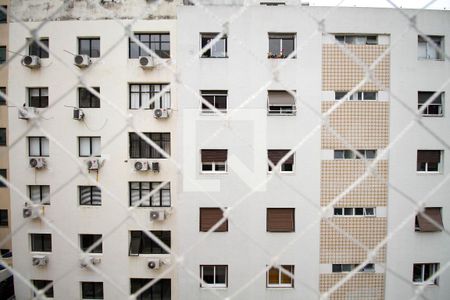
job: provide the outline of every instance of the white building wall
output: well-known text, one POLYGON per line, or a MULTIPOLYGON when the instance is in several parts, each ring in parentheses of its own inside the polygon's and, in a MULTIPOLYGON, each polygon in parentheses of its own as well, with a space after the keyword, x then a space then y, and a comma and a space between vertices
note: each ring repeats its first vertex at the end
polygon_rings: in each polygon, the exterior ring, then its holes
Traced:
MULTIPOLYGON (((27 87, 48 87, 50 108, 42 114, 38 127, 32 128, 32 121, 18 120, 16 107, 10 107, 10 140, 11 180, 18 189, 11 194, 14 262, 15 269, 27 279, 53 279, 55 299, 75 299, 80 297, 80 280, 104 281, 104 299, 125 299, 119 290, 129 293, 129 278, 152 278, 161 274, 147 269, 147 258, 142 255, 138 257, 128 257, 129 230, 150 229, 172 230, 172 248, 177 249, 174 223, 177 213, 176 207, 168 219, 159 225, 149 221, 149 208, 138 208, 132 213, 139 221, 140 225, 130 219, 124 222, 129 206, 128 181, 170 181, 172 190, 172 204, 176 206, 177 198, 176 166, 167 160, 161 160, 160 173, 139 173, 134 171, 132 162, 129 158, 128 132, 133 132, 131 125, 141 132, 171 132, 172 154, 176 146, 175 121, 178 112, 174 111, 168 120, 155 120, 152 110, 132 111, 128 109, 129 97, 128 83, 172 83, 172 72, 160 66, 150 71, 139 68, 137 59, 128 59, 128 38, 124 37, 124 30, 121 24, 115 21, 61 21, 48 23, 38 31, 40 36, 49 38, 51 54, 49 59, 41 59, 42 67, 35 71, 22 66, 18 57, 11 62, 9 96, 16 105, 21 106, 27 98, 27 87), (97 180, 104 188, 101 207, 79 207, 77 185, 89 185, 93 183, 80 174, 78 162, 85 168, 84 158, 78 158, 78 136, 101 136, 102 156, 105 162, 98 175, 94 172, 90 173, 91 180, 97 180), (26 195, 29 184, 49 184, 51 189, 51 205, 45 207, 45 217, 50 221, 49 225, 37 220, 23 219, 22 214, 24 200, 19 193, 26 195), (111 280, 104 279, 97 273, 79 267, 79 233, 91 233, 104 234, 102 261, 97 267, 111 280), (111 102, 101 101, 100 109, 84 109, 86 116, 84 122, 72 120, 72 106, 77 106, 77 88, 79 84, 77 76, 81 76, 87 85, 100 87, 101 96, 111 102), (99 36, 101 40, 101 59, 96 64, 82 70, 73 65, 73 56, 66 52, 77 53, 77 40, 78 36, 99 36), (28 166, 28 148, 25 136, 51 136, 47 169, 36 171, 28 166), (32 267, 31 260, 29 233, 52 233, 52 251, 49 255, 49 265, 42 268, 32 267), (60 231, 53 230, 52 225, 60 231)), ((132 25, 132 31, 149 32, 170 32, 172 59, 167 62, 172 66, 175 55, 175 21, 171 20, 139 21, 132 25)), ((18 52, 30 35, 21 24, 13 23, 11 27, 10 49, 18 52)), ((15 281, 17 299, 29 299, 32 291, 16 276, 15 281)), ((172 293, 176 298, 174 273, 170 272, 165 277, 172 277, 172 293)), ((171 89, 172 106, 176 108, 176 90, 171 89)), ((26 23, 33 29, 38 23, 26 23)), ((27 49, 20 52, 26 54, 27 49)))

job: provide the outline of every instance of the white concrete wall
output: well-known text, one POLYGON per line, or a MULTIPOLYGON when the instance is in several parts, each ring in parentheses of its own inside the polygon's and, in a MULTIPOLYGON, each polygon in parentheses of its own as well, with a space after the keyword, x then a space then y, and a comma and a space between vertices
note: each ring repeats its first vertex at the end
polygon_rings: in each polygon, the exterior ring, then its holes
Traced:
MULTIPOLYGON (((79 281, 88 280, 104 281, 104 299, 125 299, 116 288, 129 292, 129 277, 145 278, 156 277, 159 273, 146 269, 147 257, 128 257, 128 231, 142 228, 132 220, 119 224, 126 216, 129 205, 128 181, 171 181, 172 203, 176 207, 177 196, 176 167, 167 160, 161 161, 161 173, 136 173, 129 158, 128 132, 135 131, 126 127, 124 116, 132 118, 130 122, 141 132, 171 132, 172 153, 175 153, 176 141, 175 126, 176 110, 168 120, 155 120, 152 110, 140 111, 128 110, 129 92, 127 83, 159 83, 172 81, 172 72, 160 67, 150 71, 139 68, 137 59, 128 59, 128 38, 123 38, 124 28, 115 21, 63 21, 49 23, 39 31, 40 36, 50 38, 51 58, 42 60, 42 67, 38 70, 31 70, 22 66, 19 59, 12 60, 9 87, 10 97, 17 105, 21 105, 27 97, 26 87, 40 86, 49 87, 49 100, 51 107, 44 113, 40 123, 42 130, 30 127, 31 121, 18 120, 16 107, 10 107, 11 145, 11 180, 21 193, 27 195, 27 184, 51 184, 51 205, 45 208, 45 217, 64 234, 64 238, 42 222, 21 218, 24 201, 16 191, 12 193, 12 219, 14 262, 16 270, 27 279, 46 279, 55 281, 54 291, 55 299, 75 299, 80 297, 79 281), (78 157, 78 136, 102 136, 102 156, 106 160, 97 177, 95 171, 90 175, 115 196, 102 191, 102 207, 79 207, 77 185, 89 185, 90 181, 80 175, 76 162, 84 163, 84 159, 78 157), (114 232, 103 241, 102 261, 98 268, 113 281, 108 281, 92 271, 82 270, 79 265, 77 250, 68 244, 67 239, 79 247, 79 233, 94 233, 106 235, 110 231, 114 232), (89 86, 100 86, 101 95, 108 99, 115 107, 102 100, 100 109, 85 109, 85 124, 72 119, 72 109, 64 106, 77 106, 77 78, 80 74, 89 86), (100 36, 102 59, 83 71, 73 65, 73 56, 64 51, 77 53, 77 36, 100 36), (28 146, 24 136, 45 135, 44 131, 54 138, 50 143, 50 153, 47 170, 36 171, 28 166, 28 146), (43 268, 32 267, 28 233, 52 232, 53 247, 48 266, 43 268), (61 146, 69 151, 70 155, 64 152, 61 146)), ((151 32, 170 32, 172 63, 175 56, 175 22, 170 20, 157 21, 140 21, 132 26, 132 31, 151 32)), ((172 247, 176 249, 174 221, 177 214, 176 208, 170 218, 159 225, 149 222, 149 208, 137 208, 134 214, 145 228, 172 230, 172 247)), ((11 24, 10 49, 17 52, 24 44, 29 34, 20 24, 11 24)), ((16 276, 15 281, 17 299, 29 299, 31 292, 16 276)), ((176 108, 176 90, 172 89, 172 105, 176 108)), ((33 29, 38 23, 26 23, 33 29)), ((175 298, 177 292, 172 288, 175 298)), ((173 274, 166 275, 173 278, 173 274)))

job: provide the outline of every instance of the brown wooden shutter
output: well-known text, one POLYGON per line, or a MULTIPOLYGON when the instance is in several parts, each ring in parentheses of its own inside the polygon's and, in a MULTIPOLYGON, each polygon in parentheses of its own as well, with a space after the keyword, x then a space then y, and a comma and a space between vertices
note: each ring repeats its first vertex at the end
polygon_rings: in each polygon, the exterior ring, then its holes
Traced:
MULTIPOLYGON (((268 150, 268 158, 274 165, 278 164, 278 162, 291 150, 268 150)), ((284 162, 287 163, 293 164, 294 160, 294 155, 292 155, 284 162)))
MULTIPOLYGON (((200 208, 200 230, 201 232, 205 232, 209 230, 218 222, 223 218, 223 211, 219 208, 200 208)), ((227 232, 228 230, 228 220, 226 220, 213 232, 227 232)))
POLYGON ((267 208, 267 232, 294 232, 295 225, 294 220, 294 208, 267 208))
POLYGON ((417 155, 417 162, 420 163, 426 163, 424 162, 432 163, 436 163, 440 162, 441 155, 441 151, 439 150, 418 150, 417 155))
POLYGON ((269 105, 282 106, 296 105, 295 104, 295 99, 289 92, 285 91, 270 91, 268 92, 269 100, 269 105))
POLYGON ((218 162, 225 162, 227 159, 227 152, 226 148, 224 151, 223 149, 219 150, 211 150, 213 149, 207 150, 203 149, 202 151, 201 149, 201 158, 203 163, 218 162))
MULTIPOLYGON (((424 232, 432 232, 441 231, 441 229, 430 222, 421 214, 420 213, 416 216, 417 220, 418 226, 419 231, 424 232)), ((434 208, 425 208, 424 213, 427 216, 442 227, 443 227, 442 217, 441 212, 441 208, 437 207, 432 207, 434 208)))

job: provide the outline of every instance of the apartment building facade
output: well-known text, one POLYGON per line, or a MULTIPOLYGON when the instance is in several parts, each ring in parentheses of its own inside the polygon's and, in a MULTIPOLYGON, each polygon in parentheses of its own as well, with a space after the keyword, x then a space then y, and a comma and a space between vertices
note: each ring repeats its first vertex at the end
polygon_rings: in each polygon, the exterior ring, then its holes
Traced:
POLYGON ((32 42, 30 32, 20 23, 10 24, 9 48, 24 55, 39 57, 39 66, 14 58, 10 63, 8 93, 15 107, 9 108, 9 141, 14 141, 10 151, 8 177, 18 190, 11 195, 12 243, 15 269, 24 278, 15 277, 16 299, 33 298, 32 284, 49 298, 122 299, 138 291, 138 299, 211 299, 215 297, 241 299, 313 299, 328 295, 333 299, 409 299, 419 287, 429 299, 448 299, 450 275, 445 271, 430 279, 450 261, 448 236, 444 229, 450 218, 446 201, 447 141, 442 129, 449 125, 444 102, 450 88, 444 83, 450 76, 449 60, 432 45, 449 49, 449 12, 406 10, 408 17, 418 13, 414 24, 423 36, 395 9, 305 7, 289 1, 283 5, 250 5, 244 9, 239 2, 201 2, 205 7, 166 2, 154 7, 141 1, 122 2, 104 1, 87 11, 88 2, 80 1, 57 12, 38 6, 32 15, 24 3, 16 3, 12 11, 32 29, 53 12, 52 20, 38 30, 39 42, 32 42), (161 59, 144 61, 148 54, 143 45, 154 51, 161 59), (415 206, 425 199, 424 214, 417 215, 415 206), (412 114, 422 106, 419 125, 412 114), (363 68, 375 63, 369 78, 363 68), (328 115, 329 128, 320 121, 324 113, 328 115), (131 31, 139 42, 127 37, 131 31))

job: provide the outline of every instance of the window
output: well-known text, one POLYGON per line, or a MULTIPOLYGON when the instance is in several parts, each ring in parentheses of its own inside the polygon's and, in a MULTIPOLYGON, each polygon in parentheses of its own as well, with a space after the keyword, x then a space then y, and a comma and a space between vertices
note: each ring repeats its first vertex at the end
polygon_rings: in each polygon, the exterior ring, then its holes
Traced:
MULTIPOLYGON (((206 232, 208 231, 213 227, 220 221, 221 221, 224 216, 223 217, 223 212, 221 208, 200 208, 200 232, 206 232)), ((227 232, 228 230, 228 221, 227 219, 217 227, 214 231, 215 232, 227 232)))
POLYGON ((51 234, 32 234, 34 233, 30 234, 31 244, 31 251, 34 252, 51 252, 52 250, 52 243, 51 234))
MULTIPOLYGON (((6 99, 3 95, 0 95, 0 105, 6 105, 7 100, 6 99)), ((0 87, 0 92, 4 94, 5 96, 6 94, 6 87, 0 87)))
POLYGON ((49 99, 48 92, 48 88, 28 88, 28 94, 29 98, 28 105, 30 107, 43 108, 48 107, 49 99))
POLYGON ((78 137, 79 141, 79 156, 82 157, 88 157, 93 156, 100 157, 101 155, 101 138, 99 137, 78 137))
POLYGON ((213 288, 226 288, 228 283, 228 265, 200 265, 200 276, 203 281, 201 283, 201 287, 206 288, 206 287, 213 288))
POLYGON ((0 11, 0 23, 7 23, 7 6, 3 5, 2 4, 0 11))
POLYGON ((267 208, 267 232, 295 232, 295 208, 267 208))
MULTIPOLYGON (((295 98, 289 92, 285 91, 268 91, 268 115, 295 115, 296 111, 295 98)), ((291 91, 294 93, 296 91, 291 91)))
POLYGON ((287 4, 284 2, 260 2, 260 5, 273 6, 283 6, 287 4))
POLYGON ((154 191, 160 186, 162 182, 129 182, 130 196, 130 206, 147 207, 171 207, 171 201, 170 182, 162 186, 155 192, 154 191))
POLYGON ((267 272, 267 287, 272 288, 272 287, 279 288, 279 287, 290 288, 294 287, 294 265, 282 265, 279 267, 271 267, 267 272))
POLYGON ((82 299, 103 299, 103 282, 81 282, 82 295, 82 299))
POLYGON ((48 138, 44 137, 28 137, 29 155, 31 157, 48 157, 49 155, 49 142, 48 138))
MULTIPOLYGON (((137 134, 133 132, 129 133, 130 147, 130 158, 144 158, 161 159, 165 158, 158 150, 149 144, 137 134)), ((145 136, 152 141, 157 145, 165 152, 170 156, 170 133, 141 133, 145 136)))
POLYGON ((0 226, 4 227, 7 226, 8 226, 8 210, 6 209, 0 209, 0 226))
POLYGON ((78 53, 82 55, 87 55, 92 58, 95 58, 100 57, 100 38, 96 37, 97 38, 78 38, 78 53))
MULTIPOLYGON (((32 280, 32 282, 34 286, 37 290, 45 290, 44 295, 48 298, 52 298, 54 297, 53 286, 53 281, 47 280, 32 280)), ((36 293, 33 293, 33 297, 36 297, 36 293)))
POLYGON ((377 45, 378 43, 377 36, 375 35, 345 35, 337 34, 336 33, 335 38, 338 42, 345 44, 364 45, 377 45))
MULTIPOLYGON (((333 264, 332 267, 332 271, 333 273, 350 272, 359 266, 359 264, 333 264)), ((375 266, 373 263, 369 263, 359 270, 359 272, 375 272, 375 266)))
POLYGON ((0 146, 6 146, 7 144, 6 132, 6 128, 0 128, 0 146))
MULTIPOLYGON (((203 99, 218 110, 222 112, 226 112, 227 110, 227 91, 221 90, 202 90, 201 93, 203 99)), ((201 105, 202 111, 202 113, 214 113, 216 112, 211 109, 202 101, 201 105)))
MULTIPOLYGON (((0 169, 0 176, 3 177, 4 180, 7 180, 7 170, 5 169, 0 169)), ((6 184, 0 181, 0 187, 6 187, 6 184)))
POLYGON ((7 59, 7 55, 6 46, 0 46, 0 64, 1 64, 5 63, 7 59))
POLYGON ((160 94, 162 90, 168 86, 168 84, 129 84, 130 97, 129 109, 153 109, 157 108, 168 109, 171 107, 171 97, 170 90, 166 91, 151 103, 150 102, 155 95, 160 94))
POLYGON ((49 205, 50 203, 50 186, 48 185, 29 185, 28 187, 29 197, 32 202, 36 204, 40 204, 49 205))
MULTIPOLYGON (((422 116, 442 116, 443 114, 443 105, 444 93, 442 92, 434 98, 434 100, 426 106, 422 113, 422 116)), ((436 92, 429 92, 419 91, 418 94, 418 109, 420 110, 425 104, 434 94, 436 92)))
POLYGON ((443 226, 442 215, 442 207, 426 207, 422 213, 418 213, 415 218, 415 231, 420 232, 438 232, 442 231, 443 226), (436 223, 436 225, 429 221, 427 217, 432 220, 436 223))
POLYGON ((96 186, 79 186, 79 204, 81 205, 94 206, 100 206, 101 204, 101 189, 96 186))
MULTIPOLYGON (((97 242, 102 239, 102 235, 100 234, 80 234, 80 247, 82 251, 87 252, 93 244, 97 242)), ((88 252, 91 253, 102 253, 102 241, 100 241, 100 243, 88 252)))
POLYGON ((420 172, 440 172, 441 158, 441 150, 418 150, 417 153, 417 171, 420 172))
MULTIPOLYGON (((164 249, 155 241, 142 231, 130 231, 130 239, 129 256, 135 256, 141 254, 167 254, 168 252, 164 249)), ((171 243, 171 231, 151 231, 151 233, 170 249, 171 243)))
MULTIPOLYGON (((204 58, 226 58, 227 56, 227 37, 228 36, 224 35, 219 39, 215 42, 215 43, 211 45, 210 49, 209 49, 202 54, 203 59, 204 58)), ((201 48, 204 49, 214 38, 220 34, 221 33, 201 33, 201 48)))
MULTIPOLYGON (((89 91, 88 89, 79 86, 78 90, 79 102, 78 104, 79 108, 100 108, 100 99, 89 91)), ((99 93, 100 93, 100 88, 98 87, 92 87, 92 90, 93 89, 99 93)))
MULTIPOLYGON (((378 91, 358 91, 348 96, 345 100, 352 101, 364 101, 377 100, 378 95, 378 91)), ((335 91, 335 100, 340 100, 344 98, 349 92, 350 91, 335 91)))
MULTIPOLYGON (((42 48, 36 41, 31 41, 30 45, 29 46, 29 55, 37 56, 40 58, 49 58, 49 54, 46 49, 42 48)), ((49 46, 49 39, 47 38, 43 38, 39 39, 40 44, 43 44, 48 50, 49 46)))
POLYGON ((429 280, 439 269, 440 264, 438 263, 421 263, 417 264, 413 264, 413 282, 417 284, 421 284, 438 285, 438 277, 434 278, 434 280, 429 280))
POLYGON ((295 49, 295 45, 296 33, 269 33, 269 49, 268 58, 287 58, 295 49))
MULTIPOLYGON (((288 154, 290 150, 268 150, 268 161, 269 159, 268 170, 270 172, 272 172, 272 167, 270 164, 270 162, 275 166, 288 154)), ((280 169, 281 173, 290 173, 294 171, 294 154, 292 154, 281 164, 280 169)))
POLYGON ((201 152, 202 172, 207 173, 223 173, 227 172, 227 150, 219 150, 211 149, 207 150, 202 148, 201 152))
POLYGON ((442 54, 444 51, 443 47, 444 43, 444 37, 442 36, 427 36, 427 37, 430 41, 421 36, 418 36, 418 59, 433 60, 442 60, 443 58, 442 54), (437 49, 440 48, 441 52, 437 49))
POLYGON ((9 249, 0 249, 0 256, 3 258, 11 258, 12 256, 12 251, 9 249))
MULTIPOLYGON (((139 40, 140 42, 153 51, 161 58, 170 58, 170 33, 134 33, 135 38, 139 40)), ((129 58, 138 58, 141 56, 149 56, 150 54, 143 48, 142 48, 137 44, 130 38, 129 41, 129 58)))
POLYGON ((339 208, 335 207, 334 210, 334 216, 362 216, 360 217, 367 216, 376 216, 375 211, 376 211, 375 207, 355 207, 357 208, 349 207, 339 208))
MULTIPOLYGON (((138 300, 171 300, 171 279, 160 279, 149 287, 139 294, 135 299, 138 300)), ((131 295, 139 291, 150 282, 156 279, 146 278, 130 278, 130 289, 131 295)))
POLYGON ((376 158, 377 150, 370 149, 372 150, 361 149, 355 150, 361 155, 357 156, 355 152, 351 150, 347 149, 345 150, 334 150, 334 159, 360 159, 360 156, 362 156, 364 160, 365 159, 372 159, 376 158))

